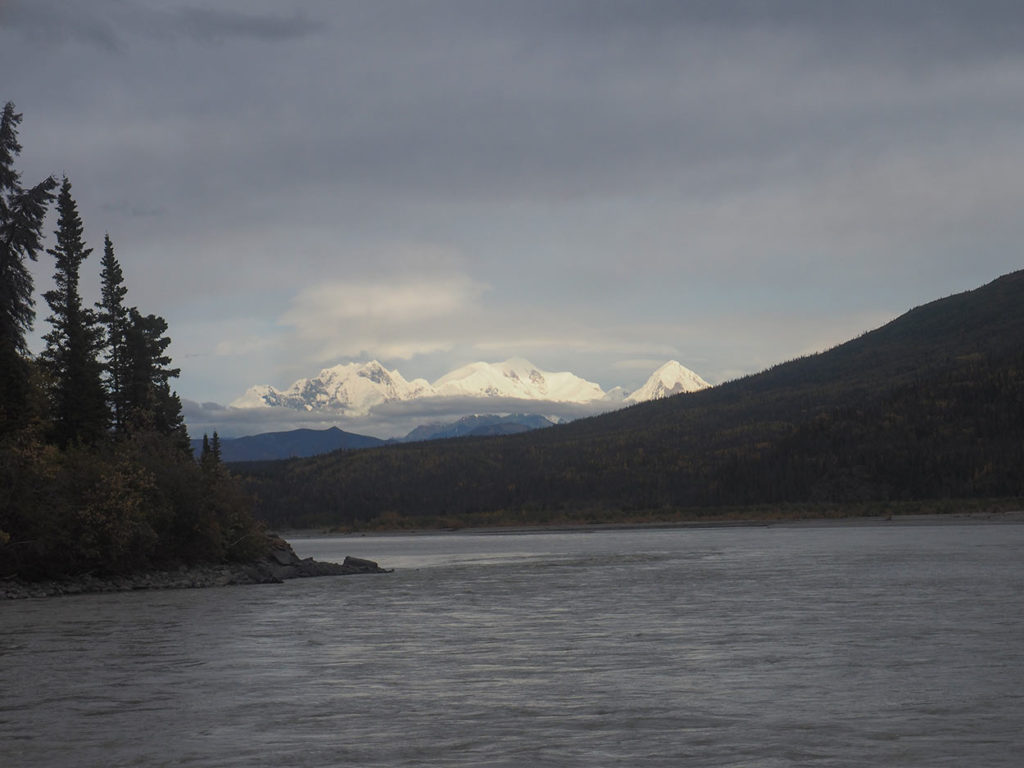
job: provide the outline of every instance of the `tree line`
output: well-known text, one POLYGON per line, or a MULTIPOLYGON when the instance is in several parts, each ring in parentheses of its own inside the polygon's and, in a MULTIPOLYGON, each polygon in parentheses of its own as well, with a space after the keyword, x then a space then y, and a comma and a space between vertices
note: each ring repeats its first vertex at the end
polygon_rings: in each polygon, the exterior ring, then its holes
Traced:
POLYGON ((0 531, 0 575, 49 576, 80 572, 118 572, 168 563, 252 559, 267 546, 260 526, 251 518, 251 502, 223 466, 218 450, 207 448, 198 462, 193 458, 178 396, 170 384, 179 374, 167 352, 171 341, 166 320, 126 304, 128 290, 109 232, 105 235, 100 263, 100 301, 88 307, 79 288, 83 265, 93 252, 84 239, 84 227, 69 179, 49 177, 26 188, 14 163, 21 150, 17 133, 22 117, 8 101, 0 118, 0 531), (33 358, 26 339, 36 319, 36 299, 29 264, 44 252, 43 229, 48 210, 55 203, 57 218, 51 246, 44 251, 54 259, 53 288, 41 294, 49 311, 42 353, 33 358))
MULTIPOLYGON (((957 362, 941 373, 861 396, 847 389, 754 398, 731 404, 697 393, 680 395, 649 410, 660 413, 660 424, 598 432, 592 424, 571 424, 511 437, 469 438, 338 452, 313 458, 231 465, 258 499, 256 514, 276 526, 315 527, 444 526, 624 521, 712 516, 746 507, 768 507, 782 515, 788 509, 803 516, 810 505, 820 510, 967 500, 1024 499, 1024 354, 957 362)), ((639 409, 632 416, 639 422, 646 415, 639 409)))

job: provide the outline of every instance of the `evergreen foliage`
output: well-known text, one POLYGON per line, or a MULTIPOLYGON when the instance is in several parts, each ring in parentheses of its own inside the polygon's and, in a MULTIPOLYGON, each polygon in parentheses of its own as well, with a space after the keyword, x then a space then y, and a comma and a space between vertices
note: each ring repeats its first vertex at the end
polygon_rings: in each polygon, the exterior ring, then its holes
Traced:
POLYGON ((29 357, 24 340, 34 318, 31 276, 24 263, 41 249, 41 226, 55 182, 50 178, 30 190, 22 190, 11 162, 19 150, 15 129, 21 117, 7 104, 0 131, 0 407, 0 577, 51 577, 87 572, 109 574, 180 563, 250 561, 266 554, 268 543, 262 526, 251 516, 251 499, 223 466, 203 467, 192 458, 179 400, 168 382, 180 372, 171 366, 166 322, 162 318, 124 309, 123 277, 109 237, 105 238, 99 317, 83 304, 78 288, 80 267, 90 252, 83 240, 83 226, 66 177, 58 195, 56 243, 48 252, 56 258, 55 288, 44 295, 51 309, 45 351, 38 362, 29 357), (108 431, 108 401, 115 412, 115 431, 108 431))
POLYGON ((219 439, 216 430, 213 435, 213 440, 211 441, 208 435, 204 433, 202 441, 202 447, 199 459, 199 463, 204 473, 208 476, 213 476, 224 472, 224 467, 221 459, 219 439))
POLYGON ((23 425, 31 396, 31 371, 25 356, 27 352, 25 334, 31 327, 35 316, 32 277, 25 260, 35 260, 42 247, 42 228, 48 205, 52 200, 57 181, 51 176, 28 189, 22 187, 20 174, 14 167, 15 158, 21 153, 17 130, 22 118, 9 101, 4 106, 0 123, 0 436, 23 425))
POLYGON ((125 429, 128 412, 126 396, 126 386, 129 379, 128 354, 127 350, 128 310, 123 304, 127 292, 121 267, 115 256, 112 242, 108 233, 104 238, 104 251, 101 264, 101 301, 96 304, 98 321, 104 326, 106 334, 106 358, 104 368, 110 410, 115 430, 119 433, 125 429))
POLYGON ((170 379, 178 376, 181 369, 169 367, 171 360, 166 351, 172 340, 166 335, 168 327, 164 319, 152 314, 143 316, 133 306, 128 312, 128 322, 126 330, 125 355, 126 379, 124 383, 124 404, 133 428, 151 428, 163 434, 176 436, 182 444, 182 451, 191 452, 182 416, 180 397, 170 389, 170 379))
POLYGON ((1024 271, 1007 275, 982 288, 925 305, 879 329, 822 354, 796 360, 737 381, 526 434, 494 438, 468 438, 336 453, 307 459, 233 465, 259 500, 258 514, 277 526, 362 525, 374 520, 501 521, 506 524, 595 516, 610 520, 655 511, 702 510, 702 514, 743 505, 857 504, 1024 496, 1024 271))
POLYGON ((47 250, 55 259, 54 289, 43 294, 52 312, 48 319, 52 329, 45 335, 46 345, 42 358, 52 379, 55 441, 62 447, 79 443, 94 445, 104 436, 110 420, 102 380, 102 366, 98 358, 103 342, 103 333, 91 309, 84 307, 79 290, 80 268, 93 249, 86 247, 83 238, 83 225, 73 198, 69 180, 64 177, 57 199, 58 220, 55 246, 47 250))

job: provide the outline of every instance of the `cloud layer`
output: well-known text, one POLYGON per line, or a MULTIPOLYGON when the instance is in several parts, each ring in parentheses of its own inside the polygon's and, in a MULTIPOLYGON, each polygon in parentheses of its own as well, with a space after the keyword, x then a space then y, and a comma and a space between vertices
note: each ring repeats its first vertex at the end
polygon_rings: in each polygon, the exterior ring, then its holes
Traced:
MULTIPOLYGON (((228 402, 256 382, 284 386, 329 365, 372 356, 428 380, 466 362, 523 356, 550 370, 570 370, 601 385, 637 387, 648 372, 630 361, 677 358, 713 383, 840 342, 923 302, 976 286, 1021 266, 1018 244, 1024 240, 1024 100, 1024 8, 1005 2, 942 0, 843 3, 734 1, 494 0, 257 2, 7 0, 0 5, 0 66, 9 98, 23 112, 21 169, 26 181, 62 171, 70 176, 94 248, 109 231, 127 275, 130 301, 168 318, 186 399, 228 402)), ((33 269, 43 290, 53 269, 45 257, 33 269)))
POLYGON ((404 436, 420 425, 451 422, 467 414, 493 414, 514 413, 541 414, 557 420, 573 420, 613 410, 622 404, 595 402, 586 404, 542 402, 512 398, 478 397, 438 397, 384 403, 373 407, 368 414, 340 419, 326 412, 304 412, 278 408, 257 409, 231 407, 212 402, 198 403, 187 399, 183 400, 183 412, 192 435, 211 434, 215 430, 225 438, 302 428, 321 429, 337 426, 346 431, 385 439, 404 436))

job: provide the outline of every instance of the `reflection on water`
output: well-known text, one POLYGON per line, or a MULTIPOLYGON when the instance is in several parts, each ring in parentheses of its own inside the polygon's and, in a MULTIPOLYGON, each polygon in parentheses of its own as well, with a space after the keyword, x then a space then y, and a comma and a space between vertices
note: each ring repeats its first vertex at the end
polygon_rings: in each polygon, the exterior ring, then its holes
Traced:
POLYGON ((1019 607, 1024 588, 1024 526, 879 527, 655 530, 570 534, 392 536, 293 540, 299 555, 330 559, 361 555, 397 569, 393 574, 294 581, 281 585, 0 602, 0 766, 508 765, 595 766, 631 759, 645 766, 809 765, 847 766, 1017 765, 1024 748, 1024 618, 1019 607))

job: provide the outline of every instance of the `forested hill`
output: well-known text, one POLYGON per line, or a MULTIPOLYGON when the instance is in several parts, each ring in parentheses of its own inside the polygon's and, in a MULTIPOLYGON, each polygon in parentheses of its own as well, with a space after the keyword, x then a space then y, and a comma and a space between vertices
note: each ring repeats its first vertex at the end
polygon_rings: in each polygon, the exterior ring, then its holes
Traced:
POLYGON ((1024 307, 1024 271, 1018 271, 978 289, 920 306, 886 325, 824 353, 802 358, 709 390, 672 397, 542 431, 506 437, 452 440, 335 454, 311 459, 240 467, 261 499, 261 514, 277 524, 347 524, 387 515, 449 518, 544 520, 577 510, 625 511, 712 507, 725 505, 1024 496, 1024 307))
MULTIPOLYGON (((307 457, 344 449, 366 448, 382 445, 386 442, 377 438, 346 432, 334 427, 322 430, 304 429, 266 433, 236 438, 220 438, 220 453, 222 461, 229 462, 271 460, 290 457, 307 457)), ((202 455, 203 439, 191 439, 192 453, 198 458, 202 455)))

